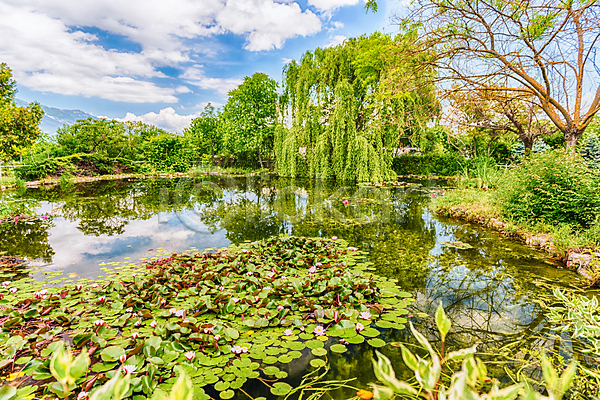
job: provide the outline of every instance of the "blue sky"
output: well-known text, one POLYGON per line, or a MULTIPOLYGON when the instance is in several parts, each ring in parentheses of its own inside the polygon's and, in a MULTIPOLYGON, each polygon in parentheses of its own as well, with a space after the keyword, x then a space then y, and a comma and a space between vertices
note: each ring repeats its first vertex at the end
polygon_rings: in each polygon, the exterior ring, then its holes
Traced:
POLYGON ((402 11, 402 1, 380 2, 378 13, 365 13, 363 0, 58 0, 0 0, 0 62, 5 62, 11 67, 19 89, 18 97, 28 102, 37 101, 48 106, 66 109, 80 109, 94 115, 118 119, 140 120, 179 133, 208 102, 218 105, 226 103, 228 90, 235 88, 243 78, 257 72, 263 72, 280 82, 282 68, 286 60, 299 58, 305 51, 341 42, 345 38, 366 34, 377 30, 394 33, 396 29, 389 17, 402 11))

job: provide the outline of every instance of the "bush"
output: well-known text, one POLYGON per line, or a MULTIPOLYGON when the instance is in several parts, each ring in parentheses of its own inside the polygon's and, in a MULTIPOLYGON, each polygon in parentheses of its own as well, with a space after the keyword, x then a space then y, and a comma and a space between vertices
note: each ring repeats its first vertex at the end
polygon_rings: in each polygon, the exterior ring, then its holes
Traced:
POLYGON ((458 154, 454 153, 447 153, 443 154, 409 155, 404 155, 399 157, 395 157, 392 162, 392 169, 399 175, 431 175, 450 176, 458 174, 462 172, 465 165, 468 161, 458 154))
POLYGON ((549 224, 564 223, 569 224, 577 228, 588 228, 595 222, 600 212, 600 176, 588 168, 579 154, 572 151, 562 150, 553 150, 533 155, 509 173, 500 189, 499 196, 500 205, 507 216, 516 220, 532 222, 539 221, 549 224))
POLYGON ((92 176, 110 174, 136 170, 128 160, 119 159, 118 164, 112 159, 102 155, 96 154, 85 154, 81 153, 67 156, 47 159, 40 162, 27 166, 16 168, 15 175, 20 178, 26 180, 35 180, 47 177, 59 177, 65 174, 76 176, 92 176))
POLYGON ((189 170, 191 166, 192 152, 184 138, 178 135, 164 134, 155 137, 144 143, 144 159, 146 167, 156 172, 185 172, 189 170))

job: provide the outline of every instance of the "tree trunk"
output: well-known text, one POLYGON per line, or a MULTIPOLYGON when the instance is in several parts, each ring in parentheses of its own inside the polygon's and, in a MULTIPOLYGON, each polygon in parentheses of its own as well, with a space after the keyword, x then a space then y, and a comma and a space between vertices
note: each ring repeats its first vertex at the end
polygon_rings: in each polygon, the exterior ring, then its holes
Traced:
POLYGON ((533 137, 532 137, 528 135, 524 135, 520 137, 524 145, 524 156, 528 156, 531 154, 534 141, 533 137))
POLYGON ((576 146, 580 137, 582 136, 583 132, 579 132, 576 130, 572 130, 565 132, 565 147, 567 150, 570 149, 575 149, 576 146))
POLYGON ((257 146, 258 157, 261 168, 262 170, 263 168, 263 162, 261 158, 260 149, 261 148, 257 146))

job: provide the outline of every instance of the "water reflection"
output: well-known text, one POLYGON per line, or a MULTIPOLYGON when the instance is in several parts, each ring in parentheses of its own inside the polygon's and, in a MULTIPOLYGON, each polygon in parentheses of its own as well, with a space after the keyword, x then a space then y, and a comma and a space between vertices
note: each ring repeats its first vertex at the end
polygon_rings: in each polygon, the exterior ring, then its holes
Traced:
MULTIPOLYGON (((66 187, 30 189, 19 195, 23 199, 41 201, 43 212, 50 211, 56 216, 50 226, 25 225, 1 231, 0 250, 49 263, 49 267, 88 276, 101 274, 100 263, 135 261, 161 253, 226 246, 282 234, 331 237, 336 236, 367 252, 365 259, 381 274, 398 280, 398 285, 413 293, 417 301, 416 308, 431 315, 441 300, 454 324, 452 340, 456 347, 481 342, 484 348, 499 348, 510 342, 526 348, 549 344, 533 339, 550 333, 537 302, 547 294, 546 283, 577 285, 580 278, 571 271, 561 270, 551 265, 546 254, 533 250, 479 227, 437 217, 428 208, 431 191, 437 189, 437 182, 428 182, 423 186, 382 188, 336 185, 332 183, 279 179, 267 174, 247 178, 213 177, 202 179, 154 179, 95 182, 66 187), (456 249, 442 243, 454 241, 470 244, 471 249, 456 249)), ((370 351, 340 356, 339 366, 331 370, 334 377, 346 377, 362 364, 370 371, 370 351)), ((411 340, 410 335, 405 331, 385 333, 396 340, 411 340)), ((432 324, 422 323, 421 329, 429 331, 430 338, 435 342, 435 331, 432 324)), ((388 346, 383 352, 398 360, 398 351, 388 346)), ((369 373, 360 379, 374 379, 369 373)))

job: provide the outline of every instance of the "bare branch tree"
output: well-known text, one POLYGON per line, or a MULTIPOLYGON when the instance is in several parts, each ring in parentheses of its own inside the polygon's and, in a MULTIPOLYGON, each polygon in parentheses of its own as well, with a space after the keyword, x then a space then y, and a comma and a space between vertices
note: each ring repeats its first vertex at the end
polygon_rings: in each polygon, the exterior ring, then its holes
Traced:
MULTIPOLYGON (((526 96, 542 111, 564 135, 567 149, 574 147, 586 128, 600 108, 600 74, 595 71, 594 56, 600 37, 600 2, 596 0, 496 0, 417 0, 413 5, 409 16, 400 20, 401 25, 409 25, 418 20, 420 51, 435 49, 437 56, 431 62, 435 64, 439 73, 437 78, 442 92, 471 91, 499 93, 504 97, 508 92, 517 97, 526 96)), ((373 8, 373 0, 369 0, 369 7, 373 8)))

